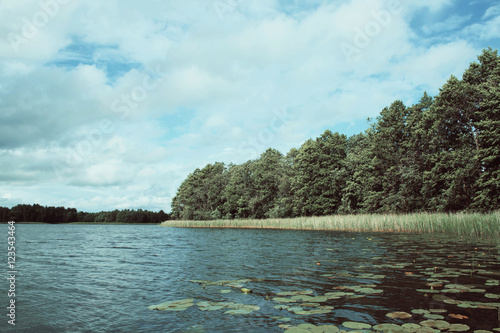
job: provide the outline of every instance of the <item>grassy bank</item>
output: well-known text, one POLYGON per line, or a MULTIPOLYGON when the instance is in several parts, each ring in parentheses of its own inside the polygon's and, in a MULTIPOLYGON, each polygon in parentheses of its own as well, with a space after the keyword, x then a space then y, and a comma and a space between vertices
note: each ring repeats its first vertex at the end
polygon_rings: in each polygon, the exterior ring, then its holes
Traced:
POLYGON ((442 213, 422 213, 398 215, 368 215, 339 215, 319 217, 306 217, 287 219, 243 220, 184 221, 165 221, 160 226, 171 227, 196 227, 219 228, 258 228, 281 229, 320 230, 361 231, 375 231, 433 233, 440 233, 457 234, 463 236, 475 236, 500 237, 500 211, 491 214, 463 213, 446 214, 442 213))

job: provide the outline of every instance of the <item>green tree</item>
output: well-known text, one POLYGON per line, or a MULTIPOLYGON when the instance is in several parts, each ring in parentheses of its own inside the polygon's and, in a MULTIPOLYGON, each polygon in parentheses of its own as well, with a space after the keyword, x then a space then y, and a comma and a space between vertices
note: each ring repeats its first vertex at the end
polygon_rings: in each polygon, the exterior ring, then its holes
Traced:
POLYGON ((427 128, 433 124, 429 120, 428 114, 434 100, 425 92, 419 102, 408 109, 405 124, 402 145, 402 151, 400 163, 399 174, 401 181, 399 188, 398 195, 401 201, 399 209, 402 212, 409 212, 425 210, 426 204, 423 191, 423 185, 424 173, 427 167, 426 158, 431 152, 429 149, 429 139, 427 128))
POLYGON ((349 138, 347 142, 346 157, 342 162, 345 180, 345 185, 342 190, 342 196, 341 205, 339 209, 339 213, 350 214, 362 212, 364 211, 363 204, 365 200, 365 196, 367 187, 367 181, 371 172, 371 166, 370 161, 373 157, 370 149, 368 135, 364 133, 360 133, 349 138))
POLYGON ((409 110, 401 101, 395 101, 390 106, 383 109, 376 122, 368 132, 369 147, 370 153, 368 163, 370 164, 365 181, 364 189, 366 194, 362 205, 365 212, 397 212, 402 211, 405 204, 404 199, 401 195, 400 189, 402 182, 402 177, 404 144, 406 137, 406 123, 409 110))
POLYGON ((254 195, 250 199, 249 206, 252 218, 264 218, 274 214, 270 213, 275 207, 277 203, 281 178, 283 174, 283 155, 277 150, 269 148, 265 152, 261 154, 260 158, 252 164, 252 180, 254 188, 254 195))
POLYGON ((10 209, 6 207, 0 207, 0 222, 8 222, 10 217, 10 209))
POLYGON ((485 211, 500 210, 500 201, 499 197, 500 189, 500 58, 497 51, 491 49, 485 50, 478 58, 480 63, 473 63, 464 75, 464 81, 468 82, 476 87, 476 97, 475 101, 478 106, 475 113, 476 121, 475 125, 478 132, 478 158, 480 166, 480 174, 477 184, 477 191, 473 206, 477 210, 485 211))
POLYGON ((342 197, 342 189, 345 183, 345 179, 342 174, 342 162, 346 156, 346 149, 347 137, 338 133, 333 134, 330 130, 326 130, 322 135, 315 140, 308 140, 301 146, 296 155, 293 165, 293 171, 294 215, 301 216, 325 215, 336 213, 340 206, 342 197))
POLYGON ((251 217, 250 204, 251 198, 255 197, 255 189, 252 176, 253 172, 253 167, 254 161, 248 161, 240 165, 231 165, 227 172, 228 179, 227 184, 223 191, 224 202, 223 207, 223 217, 228 219, 237 218, 247 218, 251 217))
POLYGON ((482 98, 479 93, 477 83, 479 79, 476 74, 469 74, 469 71, 476 72, 477 66, 473 64, 464 75, 468 80, 460 80, 453 76, 448 81, 440 90, 439 94, 430 110, 430 118, 434 121, 429 129, 430 145, 433 151, 429 156, 430 171, 424 173, 424 191, 427 195, 430 210, 442 211, 458 211, 468 209, 473 202, 477 191, 477 184, 481 171, 478 155, 480 148, 478 122, 478 108, 482 98))
POLYGON ((206 220, 222 217, 223 195, 223 191, 226 184, 226 179, 225 174, 226 168, 223 163, 218 162, 213 164, 209 164, 202 169, 197 169, 191 174, 187 178, 181 185, 176 195, 172 201, 172 212, 176 219, 181 219, 188 220, 192 219, 197 220, 206 220))

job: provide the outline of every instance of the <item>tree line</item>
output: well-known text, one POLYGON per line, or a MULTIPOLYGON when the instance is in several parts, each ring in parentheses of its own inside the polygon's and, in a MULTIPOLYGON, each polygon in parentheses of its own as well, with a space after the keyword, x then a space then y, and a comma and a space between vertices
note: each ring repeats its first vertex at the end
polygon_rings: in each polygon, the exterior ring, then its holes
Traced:
POLYGON ((476 62, 471 63, 460 79, 452 75, 434 98, 425 93, 417 104, 408 107, 398 100, 382 110, 377 118, 370 121, 370 126, 365 132, 349 137, 328 130, 315 139, 309 139, 299 148, 293 148, 285 155, 274 149, 267 149, 259 158, 237 165, 217 162, 195 170, 181 184, 172 202, 172 218, 190 220, 250 218, 280 218, 337 214, 376 213, 405 213, 425 211, 440 212, 473 211, 486 212, 499 210, 500 176, 500 58, 497 51, 490 48, 483 51, 476 62))
POLYGON ((54 207, 43 206, 36 204, 33 205, 22 204, 14 206, 10 209, 6 207, 0 207, 0 222, 14 221, 19 222, 34 222, 57 223, 80 222, 121 223, 159 223, 164 221, 170 219, 170 215, 161 210, 158 212, 154 212, 140 209, 136 210, 125 209, 121 210, 94 212, 86 212, 78 211, 74 208, 54 207))

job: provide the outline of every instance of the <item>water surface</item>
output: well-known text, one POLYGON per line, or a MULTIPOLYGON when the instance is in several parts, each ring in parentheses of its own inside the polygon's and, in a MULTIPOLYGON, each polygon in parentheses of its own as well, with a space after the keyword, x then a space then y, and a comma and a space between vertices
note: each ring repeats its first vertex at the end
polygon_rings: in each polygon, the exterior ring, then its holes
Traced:
MULTIPOLYGON (((419 322, 426 319, 415 313, 409 321, 386 318, 387 312, 440 308, 447 311, 444 315, 448 321, 467 324, 474 329, 492 329, 498 326, 498 309, 463 308, 437 300, 434 293, 421 292, 416 289, 430 289, 428 279, 447 280, 438 289, 444 289, 446 284, 466 284, 487 290, 483 292, 438 293, 452 299, 499 303, 498 299, 485 298, 485 294, 500 294, 500 287, 491 282, 500 279, 499 248, 496 243, 426 235, 279 230, 166 228, 150 225, 56 225, 16 224, 17 277, 16 284, 16 332, 283 332, 286 326, 304 323, 341 325, 345 321, 359 321, 371 324, 419 322), (375 294, 356 292, 352 295, 326 301, 321 304, 335 307, 328 314, 300 315, 274 307, 283 303, 273 300, 279 292, 311 289, 314 296, 337 291, 352 292, 352 288, 360 285, 383 291, 375 294), (220 311, 202 311, 195 305, 184 311, 175 312, 149 310, 149 305, 193 297, 194 303, 202 301, 218 302, 229 301, 260 306, 260 310, 246 315, 231 315, 220 311), (242 294, 239 288, 195 283, 189 280, 217 280, 252 279, 243 286, 252 290, 251 294, 242 294), (467 315, 468 320, 452 320, 446 316, 450 313, 467 315), (230 289, 230 293, 220 294, 221 290, 230 289)), ((5 313, 0 328, 9 327, 5 313)), ((6 293, 2 291, 2 304, 8 304, 6 293)), ((5 236, 8 228, 2 226, 5 236)))

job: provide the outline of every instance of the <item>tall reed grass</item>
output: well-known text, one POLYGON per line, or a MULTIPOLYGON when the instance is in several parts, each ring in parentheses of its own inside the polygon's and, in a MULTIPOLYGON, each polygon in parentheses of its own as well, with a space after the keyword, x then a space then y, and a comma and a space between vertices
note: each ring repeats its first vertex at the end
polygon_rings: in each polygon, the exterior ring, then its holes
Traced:
POLYGON ((442 213, 387 214, 341 215, 337 215, 318 217, 304 217, 285 219, 267 219, 263 220, 251 219, 199 221, 168 221, 161 223, 161 226, 170 227, 193 227, 216 228, 257 228, 280 229, 321 230, 355 231, 390 232, 442 233, 455 234, 462 236, 485 236, 495 238, 500 238, 500 211, 488 214, 472 213, 454 213, 450 214, 442 213))

